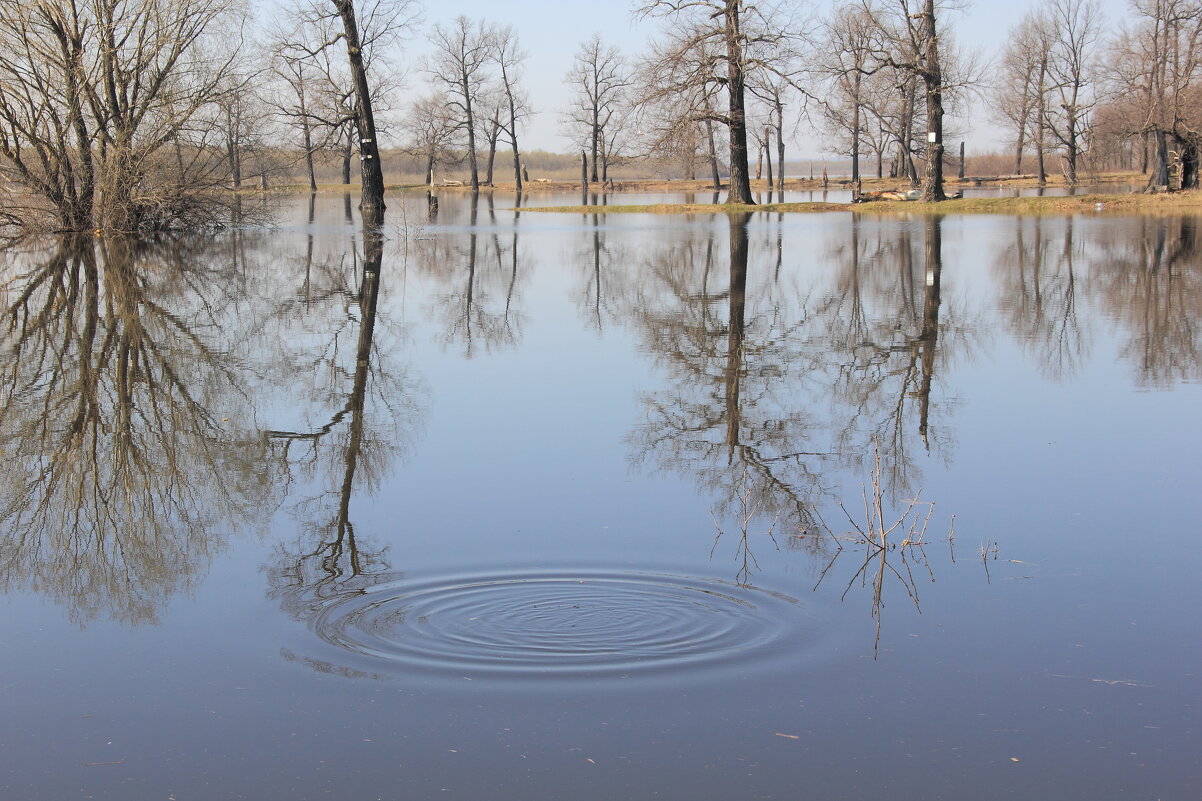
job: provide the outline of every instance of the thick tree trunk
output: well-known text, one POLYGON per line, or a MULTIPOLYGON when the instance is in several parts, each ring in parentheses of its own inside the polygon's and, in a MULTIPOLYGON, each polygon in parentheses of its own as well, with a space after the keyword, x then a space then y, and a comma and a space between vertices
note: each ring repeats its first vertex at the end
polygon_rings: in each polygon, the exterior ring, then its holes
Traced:
POLYGON ((465 124, 468 140, 468 153, 470 172, 470 184, 474 192, 479 190, 479 178, 476 147, 475 121, 471 101, 469 78, 468 74, 462 73, 460 83, 460 90, 463 96, 465 112, 465 124))
POLYGON ((853 112, 852 127, 851 158, 852 162, 851 166, 852 172, 851 179, 854 185, 860 180, 860 151, 861 129, 861 111, 860 92, 862 77, 858 69, 854 77, 853 112))
POLYGON ((938 202, 946 199, 943 183, 943 126, 942 81, 936 32, 935 0, 926 0, 923 19, 926 48, 924 56, 925 66, 923 77, 926 93, 928 145, 926 174, 922 190, 923 202, 938 202))
POLYGON ((1038 106, 1037 115, 1036 141, 1037 173, 1039 186, 1045 185, 1047 181, 1045 148, 1046 136, 1046 126, 1047 110, 1046 106, 1047 78, 1047 54, 1045 53, 1041 60, 1039 68, 1038 93, 1037 102, 1038 106))
POLYGON ((360 209, 366 224, 373 225, 382 224, 385 207, 384 197, 385 187, 377 142, 371 94, 364 61, 353 0, 332 0, 341 18, 346 42, 351 76, 356 98, 356 119, 359 141, 362 179, 360 209))
POLYGON ((1166 186, 1169 184, 1168 162, 1168 150, 1167 133, 1163 130, 1158 129, 1153 132, 1154 154, 1153 167, 1150 174, 1148 185, 1149 189, 1166 186))
POLYGON ((1199 138, 1194 134, 1178 139, 1181 146, 1181 189, 1197 189, 1199 185, 1199 138))
POLYGON ((725 26, 729 115, 730 186, 727 199, 729 203, 754 205, 750 184, 745 104, 745 77, 742 48, 740 10, 742 0, 726 0, 724 12, 725 26))

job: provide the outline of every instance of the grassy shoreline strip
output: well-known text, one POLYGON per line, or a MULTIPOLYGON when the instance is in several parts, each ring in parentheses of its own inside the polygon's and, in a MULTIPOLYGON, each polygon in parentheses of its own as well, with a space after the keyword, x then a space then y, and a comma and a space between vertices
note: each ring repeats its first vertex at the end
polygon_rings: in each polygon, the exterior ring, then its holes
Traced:
POLYGON ((759 212, 776 213, 820 213, 847 212, 893 214, 989 214, 1140 213, 1202 213, 1202 192, 1190 191, 1155 195, 1133 194, 1114 195, 1102 194, 1065 197, 1032 197, 964 198, 929 204, 912 201, 877 201, 859 204, 806 202, 751 205, 725 204, 691 204, 599 205, 533 207, 521 207, 521 212, 591 214, 655 214, 682 215, 759 212))

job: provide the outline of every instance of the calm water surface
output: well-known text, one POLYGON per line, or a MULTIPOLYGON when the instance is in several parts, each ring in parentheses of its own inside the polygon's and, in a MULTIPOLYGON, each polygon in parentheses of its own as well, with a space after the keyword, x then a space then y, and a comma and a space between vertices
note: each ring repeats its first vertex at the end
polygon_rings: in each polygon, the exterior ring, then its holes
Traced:
POLYGON ((394 198, 383 238, 361 230, 350 203, 332 195, 284 206, 276 228, 237 226, 213 236, 148 242, 47 240, 3 254, 0 528, 0 799, 514 799, 1196 799, 1201 791, 1199 523, 1202 267, 1197 218, 975 217, 541 215, 447 194, 433 222, 422 198, 394 198))

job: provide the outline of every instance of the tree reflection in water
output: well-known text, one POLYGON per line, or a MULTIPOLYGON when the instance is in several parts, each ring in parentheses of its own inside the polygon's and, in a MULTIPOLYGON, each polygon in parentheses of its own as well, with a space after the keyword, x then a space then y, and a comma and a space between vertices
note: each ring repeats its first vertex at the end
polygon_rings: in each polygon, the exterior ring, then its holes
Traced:
POLYGON ((1106 243, 1106 258, 1097 261, 1095 292, 1108 317, 1120 322, 1126 337, 1120 354, 1132 364, 1139 386, 1166 388, 1178 383, 1202 381, 1202 273, 1196 217, 1159 218, 1142 217, 1132 223, 1138 230, 1138 234, 1106 243))
POLYGON ((473 358, 481 347, 487 353, 516 346, 521 340, 525 316, 520 309, 519 228, 514 226, 508 243, 503 242, 496 224, 492 195, 488 194, 487 201, 492 233, 482 233, 479 225, 479 196, 473 195, 470 202, 469 230, 465 235, 451 234, 423 239, 418 242, 417 265, 420 270, 430 273, 451 288, 432 299, 432 315, 443 323, 442 341, 447 346, 460 345, 465 358, 473 358))
POLYGON ((263 433, 272 457, 289 476, 297 471, 325 486, 297 506, 298 513, 310 523, 295 541, 280 546, 268 573, 271 596, 279 598, 287 613, 307 621, 332 599, 363 592, 372 585, 373 577, 388 572, 387 549, 366 547, 357 537, 351 511, 356 489, 372 492, 414 432, 421 414, 420 392, 405 370, 387 360, 376 343, 385 238, 380 226, 364 223, 362 268, 356 267, 357 289, 345 288, 354 303, 347 322, 358 326, 351 371, 338 364, 338 347, 321 348, 331 361, 319 374, 331 378, 320 394, 323 403, 335 408, 327 422, 310 430, 268 430, 263 433))
MULTIPOLYGON (((824 293, 807 286, 807 296, 792 303, 783 296, 773 252, 779 240, 767 239, 767 258, 749 260, 749 215, 730 215, 729 260, 720 259, 712 231, 704 240, 691 239, 656 256, 644 269, 655 280, 627 302, 648 351, 667 368, 671 386, 645 398, 646 418, 631 434, 634 462, 692 475, 715 503, 711 511, 718 531, 717 546, 725 534, 737 534, 737 581, 749 583, 758 567, 752 545, 757 532, 772 535, 773 546, 785 544, 830 555, 824 578, 853 551, 866 556, 848 584, 872 579, 872 615, 879 625, 886 581, 893 579, 918 604, 912 564, 926 562, 921 535, 888 539, 891 523, 884 519, 884 499, 912 491, 916 470, 909 452, 911 440, 932 446, 933 393, 948 343, 942 295, 942 220, 933 216, 923 221, 921 250, 915 249, 910 226, 879 228, 875 242, 864 241, 860 219, 853 222, 849 244, 840 250, 835 287, 824 293), (868 465, 872 476, 875 521, 853 536, 833 532, 820 512, 842 494, 834 483, 841 471, 861 475, 868 465), (768 268, 749 292, 749 262, 768 268)), ((955 326, 951 347, 962 347, 969 337, 963 326, 955 326)), ((899 519, 909 522, 920 505, 910 503, 899 519)))
POLYGON ((1165 388, 1202 378, 1202 343, 1197 321, 1202 314, 1202 270, 1195 217, 1146 217, 1112 220, 1083 242, 1076 234, 1082 223, 1070 216, 1062 220, 1037 217, 1015 221, 1015 244, 1000 254, 995 264, 1001 298, 1014 334, 1034 351, 1045 374, 1056 381, 1074 377, 1093 349, 1093 334, 1078 312, 1082 303, 1096 305, 1122 338, 1118 355, 1132 364, 1139 386, 1165 388))
POLYGON ((666 469, 692 474, 715 502, 713 516, 720 533, 732 518, 739 531, 739 581, 747 581, 754 563, 748 529, 757 520, 769 519, 768 533, 785 524, 793 531, 814 530, 812 497, 821 473, 812 466, 830 455, 812 451, 810 416, 788 404, 789 380, 802 362, 802 317, 791 318, 781 305, 757 296, 748 310, 748 214, 731 214, 729 225, 728 259, 720 260, 712 229, 702 243, 694 240, 669 249, 643 266, 651 285, 631 299, 630 313, 649 353, 668 369, 671 386, 644 399, 648 419, 631 433, 635 463, 653 462, 666 469))
POLYGON ((1051 220, 1036 217, 1015 220, 1015 242, 998 255, 995 267, 999 274, 1002 304, 1011 330, 1036 356, 1045 374, 1054 381, 1073 377, 1088 354, 1092 337, 1083 327, 1078 311, 1079 278, 1076 263, 1077 253, 1074 244, 1074 221, 1072 217, 1064 218, 1062 231, 1051 220))
POLYGON ((147 244, 113 236, 100 240, 79 236, 58 240, 41 253, 10 254, 3 288, 4 324, 0 334, 6 365, 0 411, 0 436, 9 465, 0 488, 0 591, 28 587, 47 593, 81 624, 105 614, 129 624, 156 622, 158 606, 169 596, 192 587, 232 529, 246 522, 270 497, 271 477, 261 469, 261 446, 235 421, 249 419, 240 373, 230 354, 214 350, 207 335, 223 327, 226 304, 213 287, 236 288, 237 278, 218 262, 198 256, 179 242, 147 244))

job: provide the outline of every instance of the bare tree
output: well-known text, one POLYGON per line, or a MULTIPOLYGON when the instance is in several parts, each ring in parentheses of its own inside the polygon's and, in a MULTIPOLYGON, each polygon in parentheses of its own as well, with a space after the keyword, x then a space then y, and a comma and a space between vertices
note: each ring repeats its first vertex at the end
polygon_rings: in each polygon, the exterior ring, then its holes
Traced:
POLYGON ((591 150, 591 181, 603 180, 604 169, 599 169, 599 164, 606 153, 607 130, 620 114, 631 79, 625 60, 617 48, 605 45, 599 34, 595 34, 580 45, 574 57, 574 64, 564 79, 574 92, 573 100, 563 117, 563 128, 576 145, 591 150))
POLYGON ((162 158, 165 146, 179 141, 198 114, 225 91, 226 78, 240 57, 242 16, 239 5, 229 0, 146 0, 134 4, 89 0, 34 0, 3 3, 0 25, 0 174, 39 202, 11 214, 25 222, 43 222, 49 216, 61 230, 123 229, 170 226, 196 211, 204 174, 176 174, 175 169, 185 161, 162 158))
POLYGON ((405 117, 403 128, 409 152, 419 155, 424 159, 426 185, 433 185, 437 166, 448 159, 456 130, 456 122, 440 94, 428 94, 418 99, 410 108, 405 117))
POLYGON ((1202 72, 1202 3, 1197 0, 1132 0, 1131 5, 1136 17, 1135 25, 1123 30, 1111 45, 1107 62, 1114 101, 1109 105, 1128 121, 1128 134, 1139 136, 1152 145, 1152 168, 1148 187, 1169 186, 1170 149, 1178 150, 1181 166, 1181 188, 1196 188, 1198 184, 1200 115, 1197 110, 1199 97, 1198 83, 1202 72))
POLYGON ((861 149, 868 121, 868 83, 874 76, 874 54, 882 49, 873 39, 879 36, 879 28, 874 25, 872 16, 858 5, 840 7, 823 26, 822 45, 818 50, 814 68, 828 83, 820 109, 828 124, 845 142, 844 150, 851 159, 852 181, 857 182, 861 177, 861 149))
POLYGON ((1045 179, 1043 160, 1045 112, 1049 44, 1046 26, 1041 24, 1039 12, 1031 11, 1010 32, 995 79, 989 93, 993 115, 997 121, 1008 127, 1013 134, 1014 152, 1014 174, 1022 174, 1024 150, 1028 144, 1033 144, 1038 154, 1040 181, 1045 179))
POLYGON ((312 78, 314 71, 306 60, 282 55, 273 61, 273 73, 286 85, 293 96, 290 101, 280 101, 275 106, 277 113, 300 132, 303 155, 310 192, 317 192, 317 187, 314 157, 317 147, 316 126, 313 111, 313 83, 312 78))
POLYGON ((433 60, 428 71, 447 88, 447 103, 456 113, 458 127, 466 137, 472 190, 477 191, 480 185, 476 146, 477 121, 477 108, 482 86, 493 51, 493 31, 482 21, 473 22, 461 14, 449 29, 437 24, 431 32, 431 41, 435 48, 433 60))
POLYGON ((1094 90, 1096 79, 1095 48, 1100 37, 1102 21, 1100 8, 1096 0, 1051 0, 1046 8, 1043 20, 1049 43, 1047 92, 1052 96, 1044 109, 1047 131, 1062 148, 1065 178, 1071 184, 1077 182, 1081 156, 1084 150, 1089 114, 1097 100, 1094 90))
POLYGON ((646 17, 666 17, 672 20, 672 30, 654 50, 652 72, 656 80, 643 100, 653 102, 668 96, 712 97, 708 87, 723 87, 726 97, 725 112, 713 107, 695 106, 689 116, 696 122, 710 120, 727 126, 729 134, 730 185, 728 203, 753 204, 748 163, 747 82, 756 70, 781 71, 781 54, 794 37, 788 33, 791 27, 778 4, 746 5, 740 0, 644 0, 638 7, 638 13, 646 17))
POLYGON ((293 26, 278 35, 276 49, 284 59, 307 60, 318 72, 324 102, 308 106, 306 121, 325 126, 331 138, 341 140, 344 154, 344 182, 349 182, 350 160, 356 152, 361 162, 362 187, 360 208, 373 219, 383 214, 384 206, 384 180, 380 161, 376 113, 392 75, 391 69, 381 54, 412 28, 419 18, 417 0, 366 0, 357 4, 354 0, 333 0, 333 10, 321 0, 298 0, 287 14, 293 26), (340 41, 345 43, 346 52, 345 73, 330 49, 340 41))
POLYGON ((921 189, 924 202, 938 202, 946 198, 943 186, 944 74, 937 13, 944 9, 934 0, 893 0, 879 10, 868 0, 863 0, 862 8, 881 33, 886 46, 875 55, 881 63, 917 79, 923 87, 923 99, 926 112, 926 169, 921 189))
POLYGON ((521 48, 516 31, 510 26, 496 28, 493 39, 494 58, 499 74, 504 122, 502 126, 508 137, 512 149, 515 185, 518 195, 522 192, 521 162, 518 140, 518 123, 530 113, 529 103, 520 86, 522 64, 528 55, 521 48))
POLYGON ((342 36, 345 41, 355 98, 356 121, 359 137, 362 182, 360 208, 365 220, 376 225, 381 224, 386 206, 384 199, 385 186, 380 158, 371 93, 355 9, 354 0, 332 0, 342 23, 342 36))

